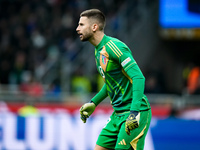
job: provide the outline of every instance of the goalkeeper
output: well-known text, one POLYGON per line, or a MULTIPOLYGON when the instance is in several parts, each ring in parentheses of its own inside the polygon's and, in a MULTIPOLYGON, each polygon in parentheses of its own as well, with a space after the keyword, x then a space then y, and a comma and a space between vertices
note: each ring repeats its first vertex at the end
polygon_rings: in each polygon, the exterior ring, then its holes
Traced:
POLYGON ((98 71, 103 78, 105 83, 102 88, 91 100, 91 101, 83 105, 80 109, 80 114, 84 124, 93 112, 98 105, 100 103, 108 96, 110 97, 112 108, 113 106, 114 111, 110 117, 107 124, 102 130, 98 138, 95 148, 95 150, 109 150, 113 149, 118 150, 142 150, 144 147, 145 137, 149 128, 150 123, 151 119, 151 110, 150 105, 147 98, 144 94, 145 79, 142 73, 133 57, 131 52, 127 45, 122 42, 116 38, 110 37, 104 34, 105 21, 105 16, 100 10, 96 9, 92 9, 84 11, 80 14, 78 26, 76 30, 79 35, 81 41, 88 41, 95 46, 95 58, 98 71))

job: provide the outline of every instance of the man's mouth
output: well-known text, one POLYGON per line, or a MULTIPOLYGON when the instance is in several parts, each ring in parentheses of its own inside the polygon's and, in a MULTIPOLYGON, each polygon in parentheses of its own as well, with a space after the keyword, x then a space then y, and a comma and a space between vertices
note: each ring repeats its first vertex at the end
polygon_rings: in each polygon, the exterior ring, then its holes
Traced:
POLYGON ((80 38, 83 36, 81 33, 78 33, 80 38))

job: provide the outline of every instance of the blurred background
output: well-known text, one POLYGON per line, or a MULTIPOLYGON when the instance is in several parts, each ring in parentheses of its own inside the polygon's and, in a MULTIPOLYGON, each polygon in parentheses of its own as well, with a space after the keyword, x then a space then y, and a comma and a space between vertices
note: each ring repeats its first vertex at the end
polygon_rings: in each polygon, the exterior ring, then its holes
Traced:
POLYGON ((146 79, 145 93, 149 99, 152 109, 153 117, 151 126, 146 143, 145 150, 155 150, 200 149, 200 68, 200 0, 195 0, 78 0, 0 0, 0 122, 0 150, 67 150, 92 150, 99 133, 104 124, 112 111, 109 99, 107 99, 100 104, 88 124, 89 125, 82 124, 79 119, 78 110, 83 103, 88 102, 101 88, 104 83, 96 69, 94 54, 94 48, 91 44, 81 42, 76 32, 80 13, 86 9, 97 8, 104 12, 106 16, 107 22, 105 33, 110 36, 116 37, 126 43, 132 51, 134 59, 136 60, 146 79), (90 132, 89 141, 83 142, 87 136, 86 132, 90 132), (73 126, 77 127, 76 136, 73 132, 73 126), (60 129, 57 134, 56 129, 60 129))

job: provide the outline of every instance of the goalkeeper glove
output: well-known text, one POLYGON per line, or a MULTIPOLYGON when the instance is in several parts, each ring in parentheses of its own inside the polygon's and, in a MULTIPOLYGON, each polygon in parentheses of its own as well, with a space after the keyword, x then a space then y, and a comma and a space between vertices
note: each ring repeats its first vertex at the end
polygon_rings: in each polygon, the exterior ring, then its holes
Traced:
POLYGON ((125 126, 125 130, 128 135, 130 135, 130 131, 134 129, 139 127, 140 113, 141 112, 135 111, 131 111, 129 116, 126 120, 125 126))
POLYGON ((96 105, 92 102, 88 103, 85 103, 80 109, 81 120, 84 122, 82 123, 86 123, 87 118, 89 118, 89 117, 94 111, 96 107, 96 105))

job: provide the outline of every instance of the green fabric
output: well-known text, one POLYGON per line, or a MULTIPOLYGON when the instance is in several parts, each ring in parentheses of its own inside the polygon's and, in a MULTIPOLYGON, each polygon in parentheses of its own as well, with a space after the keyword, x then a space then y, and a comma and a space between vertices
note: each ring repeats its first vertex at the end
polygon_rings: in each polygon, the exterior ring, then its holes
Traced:
POLYGON ((95 48, 95 54, 97 69, 103 78, 105 83, 103 90, 104 92, 100 91, 92 100, 93 101, 101 102, 105 97, 105 85, 106 87, 107 93, 110 98, 113 109, 118 112, 122 111, 133 110, 138 111, 150 109, 150 106, 148 100, 144 94, 144 83, 145 79, 142 73, 132 55, 132 53, 128 47, 124 43, 117 39, 104 35, 102 40, 95 48))
POLYGON ((131 109, 129 110, 133 111, 137 111, 144 110, 147 108, 148 110, 150 107, 150 105, 147 98, 144 94, 145 80, 145 79, 142 74, 138 66, 138 65, 134 64, 132 68, 126 71, 127 75, 132 79, 133 86, 132 87, 132 100, 133 98, 131 105, 131 109))
POLYGON ((107 92, 106 85, 104 84, 101 90, 93 97, 91 101, 92 101, 96 106, 108 96, 107 92))
POLYGON ((134 150, 141 150, 144 148, 145 138, 149 128, 151 120, 152 115, 151 114, 151 109, 148 110, 139 112, 141 113, 140 114, 139 128, 136 128, 132 130, 130 135, 127 134, 125 130, 125 122, 127 118, 129 115, 129 113, 125 113, 120 115, 116 115, 115 111, 110 117, 106 125, 102 130, 100 134, 96 143, 96 144, 106 148, 110 150, 127 150, 131 149, 131 147, 135 145, 134 150), (130 144, 131 142, 132 144, 132 145, 130 144))

